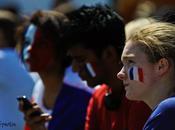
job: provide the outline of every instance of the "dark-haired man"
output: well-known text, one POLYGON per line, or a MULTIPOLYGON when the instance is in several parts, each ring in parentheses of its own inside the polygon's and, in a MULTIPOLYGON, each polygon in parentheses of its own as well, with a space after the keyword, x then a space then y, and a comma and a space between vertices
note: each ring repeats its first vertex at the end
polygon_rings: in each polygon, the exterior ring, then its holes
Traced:
POLYGON ((125 39, 124 24, 120 16, 110 8, 106 6, 97 5, 89 7, 84 6, 78 9, 67 14, 68 18, 70 19, 70 23, 67 30, 63 41, 68 45, 68 55, 72 57, 72 63, 74 71, 77 71, 82 80, 86 80, 89 86, 95 86, 99 84, 101 85, 99 89, 97 89, 90 101, 87 111, 85 130, 141 130, 151 111, 146 105, 140 102, 132 102, 125 98, 125 91, 121 81, 117 80, 117 73, 121 68, 120 62, 120 58, 125 39))

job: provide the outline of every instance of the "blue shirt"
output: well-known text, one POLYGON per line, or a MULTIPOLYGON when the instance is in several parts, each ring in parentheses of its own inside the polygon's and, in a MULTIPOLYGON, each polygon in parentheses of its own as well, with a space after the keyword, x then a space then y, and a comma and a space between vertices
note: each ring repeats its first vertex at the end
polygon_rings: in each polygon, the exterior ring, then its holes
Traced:
POLYGON ((160 103, 155 109, 149 118, 144 127, 143 130, 175 130, 175 96, 173 97, 168 98, 160 103))
POLYGON ((48 130, 83 130, 84 128, 86 113, 87 106, 92 93, 91 91, 84 90, 76 87, 65 84, 64 84, 62 89, 59 95, 58 95, 52 115, 52 119, 49 123, 48 130))

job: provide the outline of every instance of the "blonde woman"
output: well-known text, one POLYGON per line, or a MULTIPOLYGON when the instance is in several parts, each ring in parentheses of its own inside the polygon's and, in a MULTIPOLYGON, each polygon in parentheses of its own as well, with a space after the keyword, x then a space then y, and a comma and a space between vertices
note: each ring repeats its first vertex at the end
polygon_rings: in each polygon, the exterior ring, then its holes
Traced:
POLYGON ((175 89, 175 25, 167 23, 162 23, 158 22, 146 26, 141 29, 133 34, 128 40, 125 45, 122 55, 121 59, 123 63, 123 67, 118 74, 118 78, 122 80, 125 87, 126 93, 126 98, 133 100, 140 100, 145 102, 153 111, 151 115, 145 125, 143 130, 175 130, 175 125, 174 121, 175 117, 175 99, 174 95, 175 89))

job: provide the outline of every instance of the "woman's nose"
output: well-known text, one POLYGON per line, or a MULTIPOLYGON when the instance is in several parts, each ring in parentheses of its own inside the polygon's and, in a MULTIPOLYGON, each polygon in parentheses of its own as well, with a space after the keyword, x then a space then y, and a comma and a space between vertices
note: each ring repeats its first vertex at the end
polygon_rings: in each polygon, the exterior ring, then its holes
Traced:
POLYGON ((122 80, 126 79, 126 74, 124 70, 124 67, 122 67, 122 68, 118 73, 117 75, 118 79, 122 80))

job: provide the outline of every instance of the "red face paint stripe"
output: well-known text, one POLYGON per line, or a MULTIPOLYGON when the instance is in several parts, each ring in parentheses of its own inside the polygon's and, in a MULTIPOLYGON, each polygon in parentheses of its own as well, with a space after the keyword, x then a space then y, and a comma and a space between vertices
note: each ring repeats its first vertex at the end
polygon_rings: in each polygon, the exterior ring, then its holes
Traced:
POLYGON ((139 81, 143 82, 143 70, 140 68, 138 68, 139 80, 139 81))

